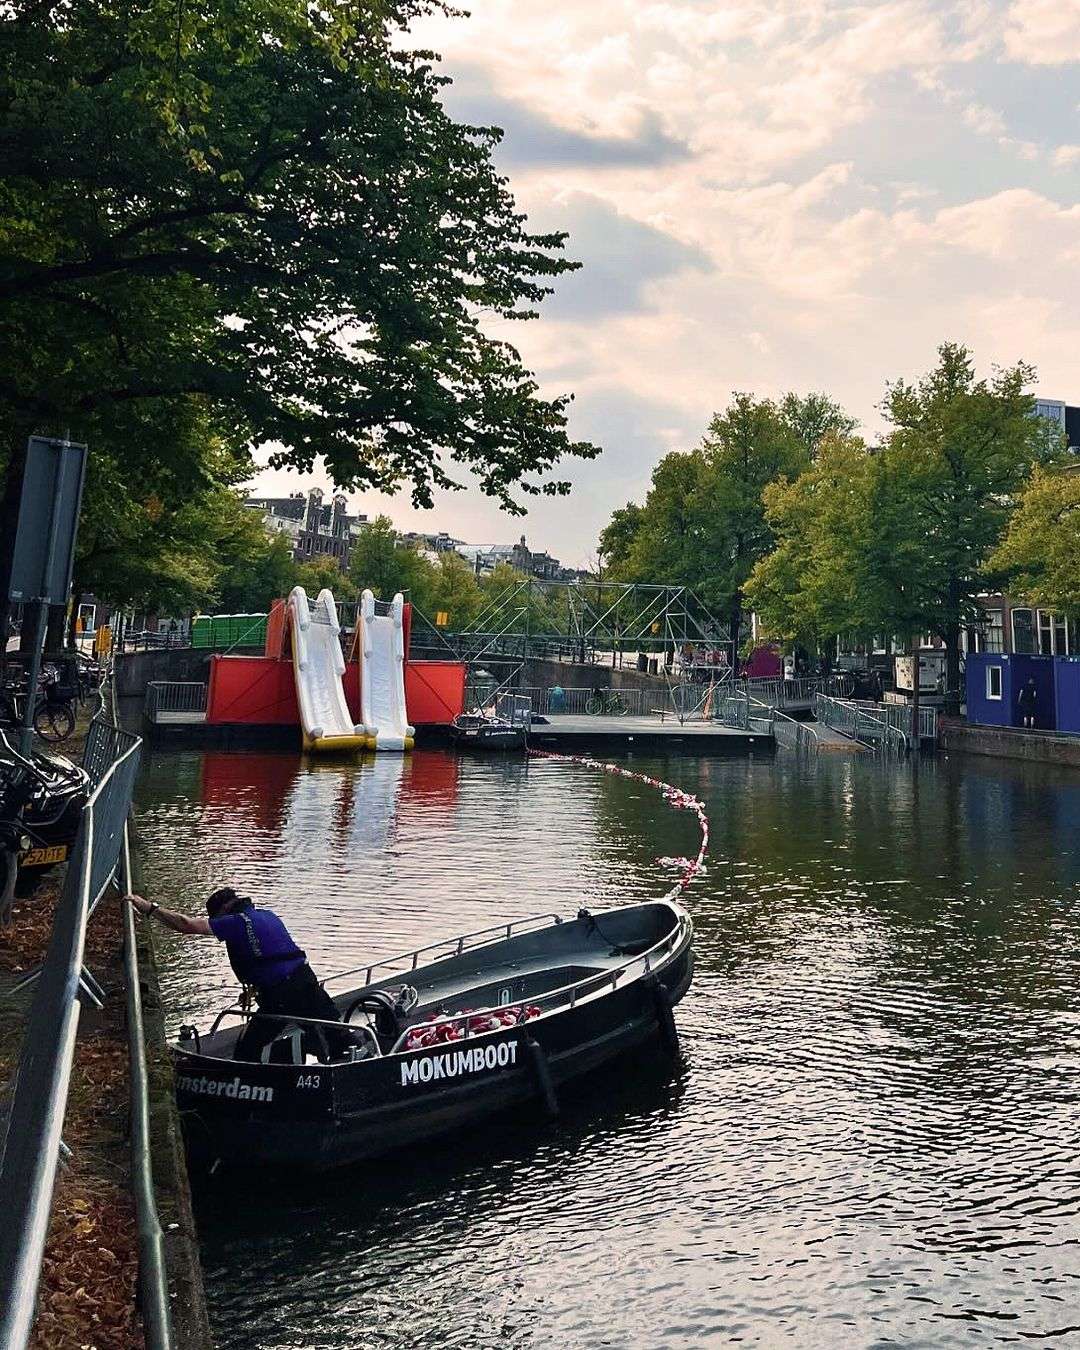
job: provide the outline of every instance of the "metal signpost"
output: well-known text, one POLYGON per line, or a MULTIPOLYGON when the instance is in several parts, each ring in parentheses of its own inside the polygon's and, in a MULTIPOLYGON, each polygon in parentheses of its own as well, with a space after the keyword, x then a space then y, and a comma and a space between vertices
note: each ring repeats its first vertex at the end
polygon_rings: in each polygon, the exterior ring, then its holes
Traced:
POLYGON ((86 464, 86 446, 59 439, 31 437, 28 443, 26 464, 21 491, 7 599, 23 605, 38 602, 39 609, 27 680, 27 693, 19 746, 21 755, 29 755, 42 652, 49 605, 66 605, 71 584, 75 544, 86 464))

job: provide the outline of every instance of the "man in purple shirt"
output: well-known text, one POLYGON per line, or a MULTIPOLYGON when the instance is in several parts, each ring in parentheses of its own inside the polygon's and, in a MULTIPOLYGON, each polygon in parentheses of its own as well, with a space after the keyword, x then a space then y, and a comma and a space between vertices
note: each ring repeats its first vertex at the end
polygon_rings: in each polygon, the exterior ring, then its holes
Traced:
MULTIPOLYGON (((191 917, 162 907, 135 894, 125 897, 144 918, 153 915, 173 931, 189 935, 210 935, 225 943, 230 964, 242 985, 253 987, 260 1011, 250 1019, 233 1052, 236 1060, 259 1060, 262 1050, 284 1029, 286 1016, 332 1022, 341 1020, 337 1009, 308 964, 304 951, 297 947, 280 918, 268 909, 256 909, 251 899, 228 887, 215 890, 206 901, 207 918, 191 917)), ((354 1040, 350 1032, 321 1027, 308 1028, 308 1040, 321 1058, 341 1057, 354 1040)))

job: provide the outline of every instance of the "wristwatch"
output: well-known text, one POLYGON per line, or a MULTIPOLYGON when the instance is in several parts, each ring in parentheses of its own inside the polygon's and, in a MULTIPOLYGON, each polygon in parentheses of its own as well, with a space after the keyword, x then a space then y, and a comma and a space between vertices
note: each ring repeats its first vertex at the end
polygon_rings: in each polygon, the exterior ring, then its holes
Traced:
POLYGON ((160 904, 157 902, 152 902, 146 912, 146 917, 150 917, 156 910, 160 908, 160 904))

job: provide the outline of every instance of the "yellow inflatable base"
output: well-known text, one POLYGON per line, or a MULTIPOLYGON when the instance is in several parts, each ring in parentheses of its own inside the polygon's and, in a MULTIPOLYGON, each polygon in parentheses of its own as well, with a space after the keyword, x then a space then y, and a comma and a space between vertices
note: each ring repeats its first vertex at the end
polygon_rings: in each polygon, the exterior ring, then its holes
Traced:
POLYGON ((311 738, 305 736, 304 749, 313 753, 340 753, 351 752, 369 748, 374 744, 373 739, 361 734, 311 738))

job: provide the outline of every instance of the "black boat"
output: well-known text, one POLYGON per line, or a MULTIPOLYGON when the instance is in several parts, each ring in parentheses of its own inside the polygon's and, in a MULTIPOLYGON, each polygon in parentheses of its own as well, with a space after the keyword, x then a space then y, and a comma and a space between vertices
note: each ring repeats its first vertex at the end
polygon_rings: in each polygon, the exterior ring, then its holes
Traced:
POLYGON ((678 1038, 672 1011, 692 981, 691 919, 679 905, 665 899, 567 919, 547 914, 467 934, 335 977, 334 982, 363 976, 362 984, 334 998, 355 1043, 327 1056, 326 1035, 342 1040, 341 1024, 275 1017, 282 1029, 256 1063, 231 1058, 248 1012, 227 1008, 204 1036, 185 1026, 174 1050, 177 1097, 190 1150, 197 1161, 319 1169, 350 1163, 469 1125, 507 1108, 536 1099, 553 1115, 560 1086, 635 1048, 678 1057, 678 1038))
POLYGON ((459 748, 488 751, 501 751, 522 749, 526 742, 526 731, 524 726, 495 716, 488 716, 478 713, 465 713, 457 716, 450 724, 449 733, 451 742, 459 748))

